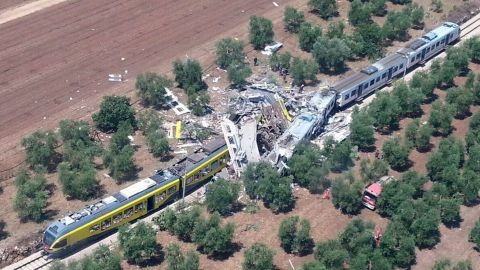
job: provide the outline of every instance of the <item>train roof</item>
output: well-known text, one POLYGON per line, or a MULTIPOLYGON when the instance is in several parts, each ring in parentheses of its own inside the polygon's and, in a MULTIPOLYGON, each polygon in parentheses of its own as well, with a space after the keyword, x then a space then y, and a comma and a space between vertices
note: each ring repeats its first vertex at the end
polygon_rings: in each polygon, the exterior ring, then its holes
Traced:
POLYGON ((444 37, 459 27, 457 24, 450 22, 445 22, 431 31, 425 34, 421 37, 414 40, 406 45, 406 47, 398 51, 398 52, 402 54, 406 54, 414 51, 435 40, 440 39, 444 37))
POLYGON ((387 56, 374 63, 373 66, 377 68, 377 70, 382 71, 386 70, 395 65, 403 61, 404 61, 405 57, 399 54, 395 53, 393 54, 387 55, 387 56))
POLYGON ((369 78, 369 75, 365 73, 361 72, 356 72, 348 76, 341 80, 336 82, 332 87, 334 90, 338 91, 351 88, 351 87, 355 86, 369 78))
POLYGON ((158 172, 148 178, 143 179, 123 189, 118 192, 84 208, 78 211, 68 215, 56 221, 49 226, 47 230, 57 237, 64 234, 98 218, 155 190, 173 182, 183 176, 188 172, 203 164, 212 157, 217 155, 227 147, 223 138, 218 138, 208 143, 200 149, 191 155, 183 159, 170 168, 158 172), (184 170, 179 171, 174 168, 183 166, 184 170))

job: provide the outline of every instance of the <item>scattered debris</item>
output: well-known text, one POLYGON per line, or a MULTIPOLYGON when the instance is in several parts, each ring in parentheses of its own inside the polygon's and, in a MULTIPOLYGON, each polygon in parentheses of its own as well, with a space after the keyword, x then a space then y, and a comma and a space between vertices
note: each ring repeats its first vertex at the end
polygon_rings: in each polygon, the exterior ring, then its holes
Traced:
POLYGON ((264 50, 260 52, 263 54, 266 55, 271 55, 277 51, 282 47, 283 47, 283 44, 279 42, 273 42, 272 44, 265 46, 264 50))
POLYGON ((108 81, 117 82, 121 82, 123 81, 123 77, 122 74, 108 74, 108 81))
POLYGON ((190 113, 190 110, 184 104, 180 103, 178 97, 171 92, 172 91, 167 88, 165 88, 166 92, 167 92, 166 96, 170 98, 168 105, 172 108, 176 115, 182 115, 188 113, 190 113))
POLYGON ((277 4, 279 3, 274 2, 273 1, 273 5, 276 7, 280 6, 277 4))

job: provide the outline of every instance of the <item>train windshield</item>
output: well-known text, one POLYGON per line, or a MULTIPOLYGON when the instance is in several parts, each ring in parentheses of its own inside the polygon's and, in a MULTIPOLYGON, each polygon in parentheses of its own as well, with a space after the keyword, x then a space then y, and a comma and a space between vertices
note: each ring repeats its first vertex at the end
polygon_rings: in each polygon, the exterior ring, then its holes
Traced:
POLYGON ((54 242, 55 238, 50 232, 46 231, 45 232, 43 238, 43 243, 49 246, 54 242))

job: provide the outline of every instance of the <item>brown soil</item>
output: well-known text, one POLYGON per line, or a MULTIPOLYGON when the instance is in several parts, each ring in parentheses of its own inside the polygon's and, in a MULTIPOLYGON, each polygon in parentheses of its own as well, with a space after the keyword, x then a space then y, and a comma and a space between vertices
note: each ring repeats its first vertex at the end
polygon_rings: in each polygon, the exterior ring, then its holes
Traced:
MULTIPOLYGON (((201 269, 241 269, 241 265, 243 261, 243 251, 256 242, 262 242, 274 249, 276 253, 274 259, 275 265, 280 269, 290 269, 289 259, 297 270, 306 261, 313 261, 313 255, 303 256, 302 257, 285 253, 281 247, 277 236, 279 223, 286 217, 295 215, 309 220, 311 225, 311 235, 315 242, 336 238, 346 225, 353 218, 342 214, 337 210, 329 200, 322 199, 320 195, 312 195, 307 190, 299 188, 295 192, 296 201, 294 210, 286 214, 273 214, 272 211, 259 204, 260 210, 254 214, 249 214, 244 212, 240 212, 226 218, 224 222, 233 222, 236 227, 234 241, 240 248, 231 255, 228 259, 222 260, 213 260, 204 255, 200 255, 200 261, 201 269)), ((157 238, 159 243, 165 248, 170 243, 174 242, 180 244, 184 250, 194 250, 197 245, 185 243, 170 235, 166 232, 159 232, 157 238)), ((368 220, 385 229, 388 221, 369 210, 365 210, 357 217, 368 220)), ((166 269, 166 263, 162 263, 159 269, 166 269)), ((133 265, 132 267, 127 269, 134 269, 133 265)))
POLYGON ((31 2, 35 0, 2 0, 0 3, 0 13, 2 13, 2 11, 7 9, 23 5, 31 2))

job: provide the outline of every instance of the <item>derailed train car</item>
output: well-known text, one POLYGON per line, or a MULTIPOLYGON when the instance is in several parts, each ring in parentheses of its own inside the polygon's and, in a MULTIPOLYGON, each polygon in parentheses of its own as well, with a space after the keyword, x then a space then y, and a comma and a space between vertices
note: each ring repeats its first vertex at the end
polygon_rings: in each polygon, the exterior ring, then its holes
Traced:
POLYGON ((54 222, 45 230, 43 238, 44 250, 49 253, 56 253, 95 237, 111 231, 126 223, 130 222, 139 218, 182 196, 183 190, 187 193, 196 188, 224 168, 229 160, 228 151, 224 139, 217 139, 206 145, 202 149, 183 159, 168 169, 160 171, 148 178, 141 180, 118 192, 80 210, 66 216, 54 222))

